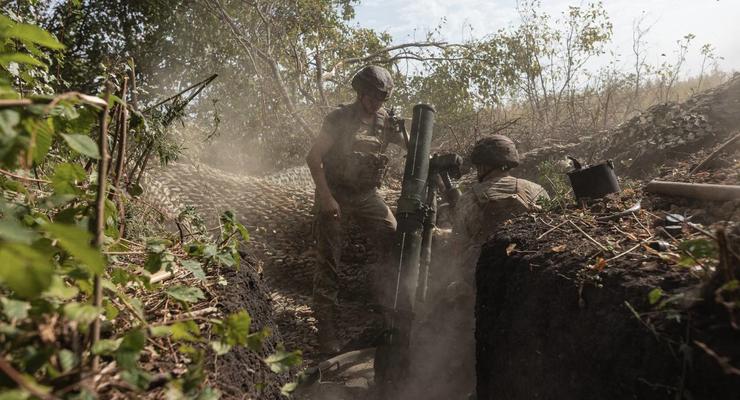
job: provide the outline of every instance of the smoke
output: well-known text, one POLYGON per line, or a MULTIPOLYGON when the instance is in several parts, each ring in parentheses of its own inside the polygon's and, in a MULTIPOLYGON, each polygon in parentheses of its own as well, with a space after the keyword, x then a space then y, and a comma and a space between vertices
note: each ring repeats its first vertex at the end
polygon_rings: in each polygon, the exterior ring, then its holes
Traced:
POLYGON ((399 399, 421 398, 433 400, 452 399, 467 399, 475 390, 475 322, 474 307, 475 301, 474 288, 466 282, 472 281, 471 270, 454 250, 449 241, 450 231, 442 230, 435 237, 435 245, 430 273, 430 283, 426 302, 417 305, 415 323, 411 340, 411 367, 408 381, 402 384, 399 399))

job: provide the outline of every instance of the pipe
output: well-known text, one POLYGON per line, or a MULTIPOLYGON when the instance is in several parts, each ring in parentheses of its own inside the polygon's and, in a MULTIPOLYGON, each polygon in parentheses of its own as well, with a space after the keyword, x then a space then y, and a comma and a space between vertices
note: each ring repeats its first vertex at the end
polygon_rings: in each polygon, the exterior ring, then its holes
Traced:
POLYGON ((684 197, 701 200, 721 201, 740 200, 740 186, 736 185, 706 184, 663 181, 653 180, 646 185, 645 191, 656 194, 663 195, 684 197))

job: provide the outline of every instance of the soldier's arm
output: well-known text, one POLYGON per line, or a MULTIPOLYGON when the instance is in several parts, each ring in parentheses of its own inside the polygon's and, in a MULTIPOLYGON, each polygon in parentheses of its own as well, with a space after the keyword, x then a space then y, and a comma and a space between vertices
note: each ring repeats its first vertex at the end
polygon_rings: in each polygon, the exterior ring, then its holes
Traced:
POLYGON ((405 123, 404 119, 399 119, 391 123, 392 128, 386 134, 386 140, 390 143, 396 144, 404 149, 406 149, 409 140, 407 130, 406 132, 405 123))
POLYGON ((338 205, 332 195, 327 182, 323 166, 323 159, 334 143, 334 138, 323 130, 322 133, 315 139, 313 144, 306 157, 306 161, 311 173, 313 180, 315 184, 320 208, 322 211, 334 214, 339 215, 339 210, 338 205))

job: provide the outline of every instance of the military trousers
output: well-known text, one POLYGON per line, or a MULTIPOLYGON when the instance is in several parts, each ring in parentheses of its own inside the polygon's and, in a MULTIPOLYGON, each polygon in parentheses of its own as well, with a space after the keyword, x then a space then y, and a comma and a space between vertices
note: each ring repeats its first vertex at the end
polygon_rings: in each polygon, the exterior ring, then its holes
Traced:
MULTIPOLYGON (((318 257, 313 282, 313 300, 314 306, 319 312, 334 309, 338 303, 339 276, 338 274, 345 234, 345 230, 349 220, 355 221, 375 246, 380 255, 379 260, 387 256, 390 252, 397 225, 395 217, 378 192, 374 190, 358 194, 335 193, 334 197, 340 206, 341 218, 320 213, 317 207, 313 229, 317 246, 318 257)), ((372 285, 378 282, 367 282, 372 285)))

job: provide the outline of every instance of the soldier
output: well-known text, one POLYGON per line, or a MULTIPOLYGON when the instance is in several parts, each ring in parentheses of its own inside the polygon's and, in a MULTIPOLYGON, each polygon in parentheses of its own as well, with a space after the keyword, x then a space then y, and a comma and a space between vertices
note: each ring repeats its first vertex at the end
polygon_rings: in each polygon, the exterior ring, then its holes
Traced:
POLYGON ((343 241, 342 220, 350 217, 357 222, 378 246, 380 255, 389 253, 396 227, 395 217, 378 192, 388 159, 383 153, 388 143, 403 144, 403 137, 393 128, 388 114, 382 106, 391 95, 393 83, 390 73, 384 68, 376 66, 366 66, 352 78, 352 86, 358 95, 353 103, 339 108, 329 113, 324 119, 320 134, 313 143, 306 160, 316 186, 314 231, 317 243, 318 256, 313 285, 313 307, 318 319, 319 341, 322 353, 337 353, 340 349, 340 344, 336 336, 335 323, 337 308, 338 282, 337 268, 340 261, 343 241))
POLYGON ((433 394, 424 397, 432 399, 452 398, 452 394, 448 390, 473 393, 475 386, 475 320, 474 315, 475 287, 475 269, 483 243, 506 221, 522 213, 538 209, 537 200, 549 198, 547 192, 540 186, 532 182, 509 175, 509 171, 519 164, 518 153, 512 140, 502 135, 493 135, 477 141, 469 159, 476 168, 478 181, 466 189, 456 204, 452 220, 453 224, 451 243, 448 252, 451 268, 438 268, 438 278, 442 291, 439 302, 433 305, 429 312, 431 318, 426 323, 435 334, 428 337, 421 337, 421 354, 434 350, 436 357, 431 360, 426 359, 421 362, 429 381, 441 376, 446 383, 445 387, 431 387, 433 394))
POLYGON ((491 234, 505 221, 521 213, 538 209, 537 200, 549 198, 548 192, 539 185, 530 181, 513 177, 508 172, 519 164, 519 157, 514 142, 508 137, 501 135, 493 135, 481 139, 475 144, 469 159, 476 169, 478 181, 466 191, 457 203, 453 223, 453 240, 457 249, 464 255, 462 265, 463 281, 472 284, 474 270, 482 246, 491 234))

